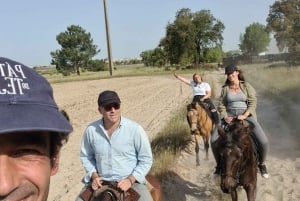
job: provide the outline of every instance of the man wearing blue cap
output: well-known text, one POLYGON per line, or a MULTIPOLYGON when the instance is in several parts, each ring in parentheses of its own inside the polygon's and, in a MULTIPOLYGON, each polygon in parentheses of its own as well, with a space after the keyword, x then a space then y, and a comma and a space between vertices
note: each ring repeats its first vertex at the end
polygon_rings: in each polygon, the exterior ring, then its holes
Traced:
POLYGON ((59 110, 53 96, 53 91, 48 81, 32 69, 18 62, 6 58, 0 57, 0 200, 21 200, 46 201, 48 196, 51 176, 56 174, 58 170, 60 149, 67 140, 69 135, 72 131, 72 127, 64 115, 59 110))
MULTIPOLYGON (((139 201, 152 201, 151 195, 146 185, 146 181, 145 177, 152 165, 153 160, 151 148, 147 134, 139 124, 131 120, 121 116, 120 99, 118 95, 115 91, 107 90, 100 93, 98 99, 98 110, 102 116, 102 117, 89 124, 84 133, 83 138, 80 155, 81 161, 86 172, 86 174, 82 180, 85 185, 83 192, 89 183, 94 191, 113 182, 117 182, 117 187, 123 191, 127 191, 128 189, 132 188, 139 193, 140 197, 139 201)), ((76 201, 83 200, 81 195, 76 201)))

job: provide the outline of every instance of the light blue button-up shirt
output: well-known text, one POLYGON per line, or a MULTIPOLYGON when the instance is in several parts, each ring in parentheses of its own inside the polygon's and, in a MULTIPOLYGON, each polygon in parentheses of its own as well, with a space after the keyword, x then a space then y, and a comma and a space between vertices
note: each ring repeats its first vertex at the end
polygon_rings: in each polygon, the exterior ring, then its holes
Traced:
POLYGON ((104 180, 111 181, 120 181, 118 180, 128 177, 131 173, 139 183, 146 183, 145 176, 149 171, 152 165, 153 161, 151 148, 147 134, 141 126, 135 122, 124 117, 121 117, 120 125, 113 133, 110 140, 103 124, 103 119, 96 120, 89 125, 85 130, 81 147, 80 158, 86 173, 82 181, 87 184, 90 180, 93 172, 97 172, 104 180))

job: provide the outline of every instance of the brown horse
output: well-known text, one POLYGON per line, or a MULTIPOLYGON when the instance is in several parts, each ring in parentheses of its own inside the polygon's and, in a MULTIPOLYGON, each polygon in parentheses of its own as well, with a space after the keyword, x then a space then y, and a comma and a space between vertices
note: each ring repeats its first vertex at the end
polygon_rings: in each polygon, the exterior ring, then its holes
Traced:
POLYGON ((248 201, 255 201, 256 188, 257 180, 257 160, 256 156, 255 147, 252 138, 252 130, 249 125, 250 124, 246 121, 235 120, 229 125, 225 128, 218 127, 219 136, 220 136, 216 143, 217 150, 220 157, 221 173, 221 182, 220 186, 223 192, 226 193, 231 194, 232 201, 238 201, 237 188, 238 186, 242 186, 246 192, 248 201))
POLYGON ((214 124, 207 111, 202 103, 194 102, 190 104, 189 104, 187 108, 187 116, 188 122, 190 126, 191 134, 196 136, 195 137, 195 141, 196 145, 195 147, 196 157, 196 165, 198 166, 200 165, 199 154, 199 145, 200 137, 201 135, 204 142, 204 146, 206 154, 206 159, 208 159, 209 141, 211 134, 212 133, 214 124))

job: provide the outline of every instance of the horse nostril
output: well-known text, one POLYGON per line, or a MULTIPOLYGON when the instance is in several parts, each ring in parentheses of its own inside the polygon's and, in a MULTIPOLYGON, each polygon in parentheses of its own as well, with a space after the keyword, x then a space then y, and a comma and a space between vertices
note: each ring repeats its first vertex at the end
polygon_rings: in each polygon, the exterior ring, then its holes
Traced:
POLYGON ((221 185, 221 190, 222 188, 223 193, 227 193, 228 195, 229 191, 227 188, 226 189, 224 185, 221 185))

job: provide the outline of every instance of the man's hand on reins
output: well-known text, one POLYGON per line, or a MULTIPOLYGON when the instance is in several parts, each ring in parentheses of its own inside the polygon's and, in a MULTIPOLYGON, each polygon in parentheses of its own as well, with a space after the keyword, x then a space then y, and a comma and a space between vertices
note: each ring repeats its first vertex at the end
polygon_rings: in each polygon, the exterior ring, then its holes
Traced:
POLYGON ((127 191, 133 184, 131 180, 128 178, 124 178, 126 179, 121 179, 118 183, 118 188, 119 188, 123 191, 127 191))
POLYGON ((102 187, 102 179, 95 171, 92 175, 91 181, 91 185, 93 190, 97 190, 97 189, 102 187))

